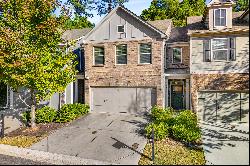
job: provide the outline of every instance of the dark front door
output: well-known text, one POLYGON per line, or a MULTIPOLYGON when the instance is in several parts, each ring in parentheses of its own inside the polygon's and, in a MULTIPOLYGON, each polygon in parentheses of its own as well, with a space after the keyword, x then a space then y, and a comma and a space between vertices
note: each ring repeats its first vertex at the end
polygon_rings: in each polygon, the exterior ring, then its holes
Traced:
POLYGON ((184 93, 183 85, 171 85, 171 107, 174 109, 179 110, 184 109, 184 95, 183 91, 184 93))
POLYGON ((7 103, 7 86, 4 84, 0 83, 0 107, 5 107, 7 103))

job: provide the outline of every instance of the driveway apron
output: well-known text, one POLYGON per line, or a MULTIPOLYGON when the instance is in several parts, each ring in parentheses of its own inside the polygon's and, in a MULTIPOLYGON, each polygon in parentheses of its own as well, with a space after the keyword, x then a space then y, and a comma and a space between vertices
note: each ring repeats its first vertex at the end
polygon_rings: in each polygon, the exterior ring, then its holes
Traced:
POLYGON ((146 144, 147 140, 142 133, 144 127, 148 122, 147 116, 126 114, 95 113, 91 113, 83 118, 77 120, 68 126, 59 130, 52 134, 47 138, 43 139, 40 143, 35 144, 30 148, 32 149, 51 152, 53 153, 62 154, 80 157, 87 159, 92 159, 101 161, 105 161, 117 164, 137 164, 140 158, 146 144))
POLYGON ((202 137, 203 141, 203 147, 205 151, 205 158, 207 162, 206 164, 209 165, 248 165, 249 163, 249 125, 247 124, 231 124, 215 123, 203 122, 205 121, 201 122, 201 126, 203 135, 202 137))

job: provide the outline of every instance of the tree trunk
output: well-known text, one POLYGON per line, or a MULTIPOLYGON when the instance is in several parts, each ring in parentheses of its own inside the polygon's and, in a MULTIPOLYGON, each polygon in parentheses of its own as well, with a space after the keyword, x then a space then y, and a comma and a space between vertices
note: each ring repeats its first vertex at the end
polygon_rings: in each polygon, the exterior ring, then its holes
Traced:
POLYGON ((35 102, 36 104, 34 92, 35 91, 31 90, 31 99, 32 103, 31 108, 31 128, 35 128, 36 127, 35 118, 36 105, 35 102))

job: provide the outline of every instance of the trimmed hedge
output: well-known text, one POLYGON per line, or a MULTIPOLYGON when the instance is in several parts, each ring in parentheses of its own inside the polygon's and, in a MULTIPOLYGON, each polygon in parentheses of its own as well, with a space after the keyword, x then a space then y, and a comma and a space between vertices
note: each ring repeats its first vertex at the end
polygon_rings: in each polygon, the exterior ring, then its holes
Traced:
MULTIPOLYGON (((87 105, 76 103, 78 104, 67 104, 63 105, 61 109, 58 111, 50 107, 46 106, 40 109, 36 110, 36 122, 37 124, 42 123, 49 123, 53 122, 62 123, 69 122, 79 117, 88 113, 89 111, 89 106, 87 105)), ((23 121, 27 123, 29 123, 31 119, 30 115, 30 111, 25 111, 27 112, 23 112, 22 117, 23 121)))
POLYGON ((153 122, 146 126, 145 131, 146 131, 146 135, 151 138, 152 134, 152 128, 154 128, 155 134, 155 139, 160 140, 170 136, 181 141, 183 141, 189 143, 194 142, 200 139, 201 137, 201 133, 200 129, 197 124, 197 116, 192 111, 188 110, 179 111, 175 111, 171 108, 167 108, 165 109, 158 107, 153 107, 151 113, 152 118, 153 122))
POLYGON ((70 122, 71 121, 89 112, 89 106, 87 105, 76 103, 78 104, 66 104, 62 106, 62 107, 57 113, 55 122, 60 123, 70 122))

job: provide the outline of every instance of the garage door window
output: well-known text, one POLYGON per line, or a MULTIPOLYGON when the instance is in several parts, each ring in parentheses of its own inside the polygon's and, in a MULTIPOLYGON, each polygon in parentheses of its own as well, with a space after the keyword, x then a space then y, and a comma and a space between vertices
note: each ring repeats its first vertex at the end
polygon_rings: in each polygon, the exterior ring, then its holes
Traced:
POLYGON ((104 58, 105 60, 104 55, 104 47, 94 47, 94 65, 104 65, 104 58))

